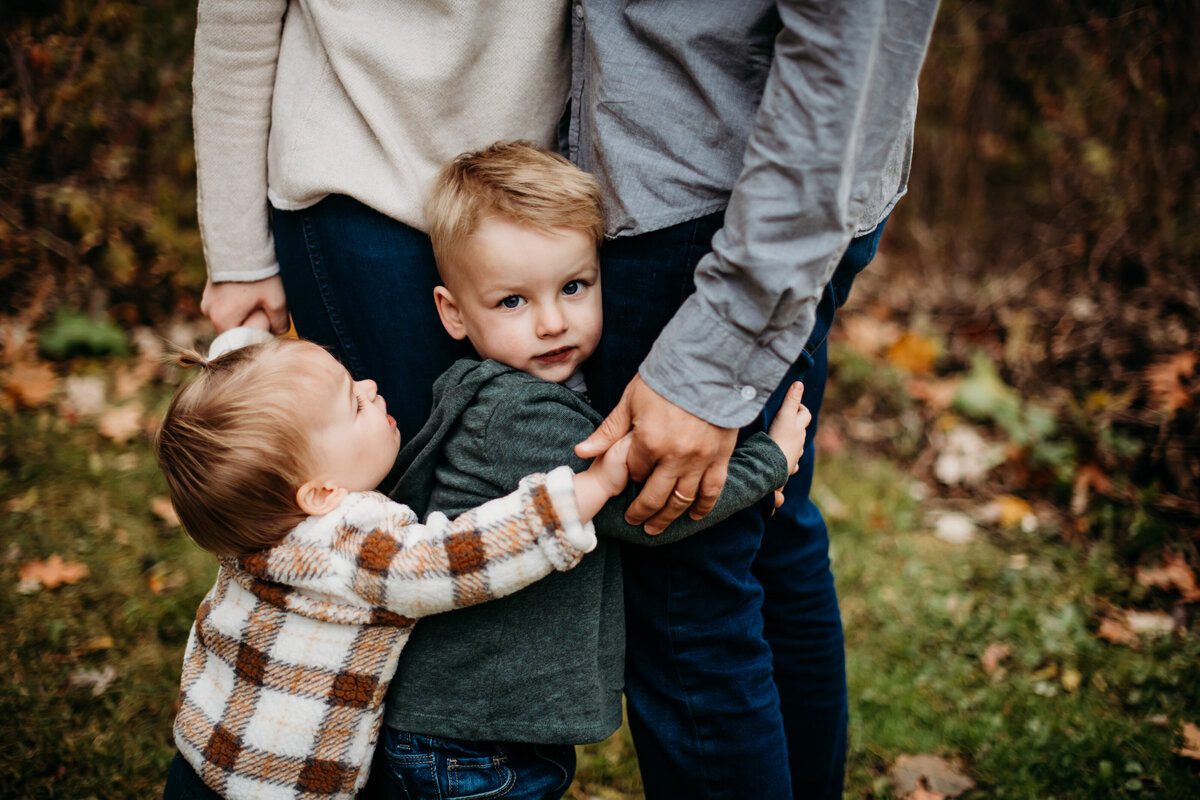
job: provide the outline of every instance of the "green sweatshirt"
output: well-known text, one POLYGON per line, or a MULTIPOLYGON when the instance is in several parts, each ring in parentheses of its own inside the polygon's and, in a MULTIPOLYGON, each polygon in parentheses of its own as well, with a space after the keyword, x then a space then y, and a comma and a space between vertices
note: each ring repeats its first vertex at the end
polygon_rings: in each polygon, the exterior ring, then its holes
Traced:
MULTIPOLYGON (((691 535, 764 498, 787 480, 787 465, 780 449, 761 432, 740 443, 730 462, 727 483, 714 511, 699 522, 683 517, 653 537, 622 518, 640 488, 631 484, 593 519, 600 543, 574 570, 554 574, 506 598, 420 620, 402 654, 387 698, 385 722, 398 730, 462 739, 577 744, 603 740, 621 725, 624 648, 624 609, 618 540, 645 545, 666 544, 691 535)), ((579 471, 588 463, 574 455, 573 447, 593 432, 602 418, 581 394, 493 361, 461 360, 438 379, 433 388, 434 409, 427 424, 401 451, 397 466, 404 474, 390 496, 412 507, 422 518, 435 509, 450 517, 512 491, 523 476, 566 464, 579 471)))

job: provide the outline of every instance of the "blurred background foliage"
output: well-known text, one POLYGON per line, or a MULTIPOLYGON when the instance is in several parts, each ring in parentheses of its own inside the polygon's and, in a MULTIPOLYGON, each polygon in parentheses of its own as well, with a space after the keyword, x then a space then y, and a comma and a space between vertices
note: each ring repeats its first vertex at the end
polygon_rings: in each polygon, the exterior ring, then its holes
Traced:
MULTIPOLYGON (((889 221, 881 255, 861 279, 831 338, 831 383, 817 443, 827 458, 815 494, 837 529, 834 555, 848 634, 853 721, 851 795, 889 797, 888 763, 914 746, 964 756, 983 796, 1189 796, 1195 769, 1178 758, 1180 724, 1200 721, 1195 569, 1200 568, 1200 142, 1200 2, 944 1, 924 72, 910 192, 889 221)), ((112 797, 151 796, 171 754, 168 735, 185 632, 210 578, 212 561, 185 542, 171 516, 147 443, 177 375, 161 366, 161 337, 187 344, 208 329, 197 311, 205 273, 196 221, 190 85, 195 3, 183 0, 6 0, 0 20, 0 355, 0 573, 14 581, 55 554, 92 569, 77 585, 0 595, 9 682, 0 687, 0 712, 27 721, 24 734, 0 745, 0 782, 18 796, 85 796, 104 785, 112 797)), ((637 797, 636 771, 627 738, 586 751, 575 797, 637 797)))
POLYGON ((205 274, 195 215, 194 167, 190 118, 191 42, 194 31, 194 4, 177 0, 151 0, 141 3, 86 0, 8 3, 0 25, 4 39, 0 57, 0 290, 11 309, 66 310, 107 317, 121 324, 158 323, 176 311, 196 309, 205 274))

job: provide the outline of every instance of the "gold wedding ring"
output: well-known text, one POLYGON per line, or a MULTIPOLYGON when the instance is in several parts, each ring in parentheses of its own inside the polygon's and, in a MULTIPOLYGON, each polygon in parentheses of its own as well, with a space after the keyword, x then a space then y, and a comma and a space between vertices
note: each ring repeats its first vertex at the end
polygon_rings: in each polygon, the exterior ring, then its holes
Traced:
POLYGON ((694 497, 688 497, 679 492, 677 489, 673 489, 672 494, 679 500, 688 504, 690 504, 694 502, 696 498, 694 497))

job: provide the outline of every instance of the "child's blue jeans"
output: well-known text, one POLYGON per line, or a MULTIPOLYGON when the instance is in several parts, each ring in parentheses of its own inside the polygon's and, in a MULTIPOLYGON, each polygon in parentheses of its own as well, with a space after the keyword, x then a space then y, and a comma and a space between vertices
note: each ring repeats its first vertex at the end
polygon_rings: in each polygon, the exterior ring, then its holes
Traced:
POLYGON ((478 742, 430 737, 398 731, 384 724, 377 745, 370 786, 359 796, 392 800, 489 800, 496 798, 507 800, 559 800, 568 789, 575 771, 575 754, 573 746, 514 743, 478 742))

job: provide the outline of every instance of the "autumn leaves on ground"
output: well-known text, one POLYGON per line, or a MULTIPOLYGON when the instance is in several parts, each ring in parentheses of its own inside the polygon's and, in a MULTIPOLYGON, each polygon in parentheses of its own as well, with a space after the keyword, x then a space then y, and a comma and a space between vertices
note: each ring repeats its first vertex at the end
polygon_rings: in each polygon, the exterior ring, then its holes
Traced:
MULTIPOLYGON (((1192 797, 1200 783, 1200 644, 1195 627, 1194 533, 1153 514, 1149 488, 1080 458, 1063 417, 1069 404, 1059 388, 1037 397, 1020 395, 1004 382, 988 341, 957 338, 930 319, 905 324, 879 299, 904 286, 885 256, 863 283, 833 334, 831 381, 817 441, 822 460, 814 495, 828 516, 846 627, 852 716, 848 796, 921 800, 951 797, 1192 797)), ((194 343, 208 335, 204 322, 184 317, 158 331, 71 319, 66 333, 46 306, 0 320, 0 464, 1 579, 0 625, 5 643, 0 713, 17 722, 0 747, 0 782, 13 797, 151 797, 157 792, 171 751, 170 732, 181 654, 193 613, 213 574, 213 561, 186 541, 165 497, 148 445, 178 372, 163 362, 163 342, 194 343)), ((624 730, 605 743, 583 749, 573 798, 640 798, 632 747, 624 730)), ((1197 405, 1194 353, 1183 352, 1147 368, 1143 400, 1167 419, 1197 405)), ((1104 441, 1129 457, 1136 443, 1120 443, 1117 430, 1104 441)))

